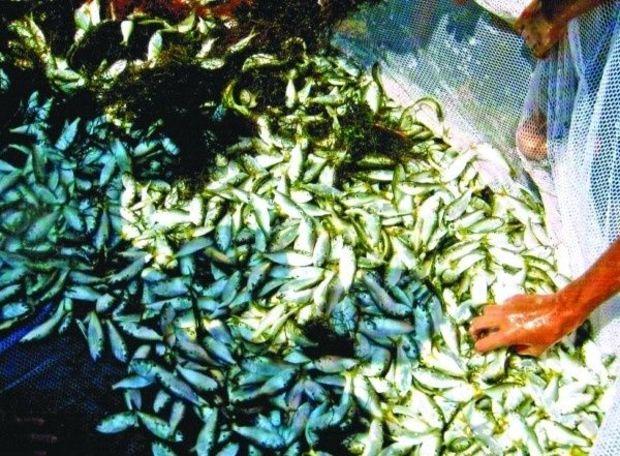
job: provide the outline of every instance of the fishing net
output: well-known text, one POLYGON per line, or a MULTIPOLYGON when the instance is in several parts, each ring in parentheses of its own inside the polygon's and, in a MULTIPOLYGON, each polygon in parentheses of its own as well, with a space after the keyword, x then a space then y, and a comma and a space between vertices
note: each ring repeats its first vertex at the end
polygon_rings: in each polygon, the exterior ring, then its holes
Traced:
MULTIPOLYGON (((112 439, 104 439, 94 430, 101 416, 113 413, 123 407, 121 396, 112 393, 110 385, 123 376, 123 368, 117 363, 105 360, 95 363, 90 357, 81 335, 75 330, 61 338, 53 338, 37 344, 14 344, 9 348, 9 337, 0 342, 0 454, 10 456, 20 456, 27 453, 24 447, 24 439, 17 435, 11 424, 13 417, 42 417, 47 423, 41 428, 21 428, 23 438, 27 432, 42 432, 56 435, 59 441, 48 448, 48 455, 135 455, 144 454, 149 443, 147 435, 138 433, 117 435, 112 439)), ((30 325, 11 335, 17 334, 15 342, 29 330, 30 325)), ((37 319, 39 324, 46 319, 47 313, 42 313, 37 319)))
MULTIPOLYGON (((563 257, 563 268, 574 277, 585 271, 620 233, 620 3, 608 2, 569 24, 568 37, 546 60, 534 61, 518 36, 511 31, 508 25, 473 2, 458 7, 453 0, 390 0, 366 9, 343 23, 335 40, 336 45, 367 64, 380 60, 383 66, 387 89, 399 101, 409 103, 421 96, 431 94, 445 106, 446 122, 453 136, 464 143, 487 142, 505 152, 522 172, 518 181, 535 185, 545 203, 548 226, 563 257), (518 148, 515 139, 516 130, 525 139, 547 141, 548 156, 526 157, 518 148)), ((620 343, 620 300, 616 297, 599 309, 592 317, 596 338, 603 350, 617 353, 620 343)), ((620 454, 620 395, 616 399, 603 425, 593 454, 599 456, 620 454)), ((528 1, 479 0, 480 4, 509 22, 519 15, 528 1)))
POLYGON ((61 338, 51 338, 43 342, 32 344, 18 344, 19 340, 33 328, 42 323, 49 317, 51 306, 46 306, 30 322, 0 336, 0 446, 2 455, 19 456, 25 453, 23 439, 17 439, 12 421, 16 417, 40 417, 46 421, 45 427, 38 429, 22 429, 22 433, 35 431, 53 434, 60 440, 48 448, 48 455, 94 455, 121 454, 130 456, 144 453, 148 443, 147 435, 120 435, 113 439, 102 440, 100 434, 94 430, 101 416, 113 413, 122 406, 122 398, 115 394, 111 394, 110 385, 123 375, 123 366, 110 360, 92 361, 82 337, 75 328, 61 338))

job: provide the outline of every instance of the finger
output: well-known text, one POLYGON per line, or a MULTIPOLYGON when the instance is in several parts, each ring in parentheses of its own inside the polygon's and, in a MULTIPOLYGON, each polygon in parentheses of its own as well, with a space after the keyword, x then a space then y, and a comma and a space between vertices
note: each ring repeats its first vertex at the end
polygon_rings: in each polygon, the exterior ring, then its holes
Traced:
MULTIPOLYGON (((509 305, 517 305, 522 304, 525 302, 529 302, 531 299, 531 295, 521 294, 517 294, 504 301, 502 305, 504 306, 509 305)), ((528 36, 531 36, 531 32, 528 31, 524 33, 528 36)), ((532 122, 537 122, 537 120, 532 118, 532 122)))
POLYGON ((552 26, 536 43, 534 48, 534 52, 537 57, 542 58, 546 57, 553 48, 557 45, 559 41, 563 39, 566 34, 566 27, 556 26, 552 26))
POLYGON ((501 323, 501 319, 497 317, 484 316, 480 316, 473 319, 470 325, 469 331, 471 336, 475 338, 481 337, 482 333, 490 331, 494 331, 500 328, 501 323))
POLYGON ((524 26, 522 21, 520 17, 514 24, 514 28, 519 34, 522 31, 524 26))
POLYGON ((507 307, 504 305, 489 304, 484 307, 483 311, 483 315, 491 317, 496 316, 503 315, 506 311, 507 307))
POLYGON ((515 347, 518 354, 522 355, 527 356, 539 357, 547 350, 548 346, 544 345, 532 345, 528 346, 519 346, 515 347))
POLYGON ((501 347, 510 346, 511 344, 510 334, 506 332, 502 331, 497 331, 499 332, 494 332, 478 340, 475 344, 475 349, 480 352, 483 353, 494 350, 501 347))
POLYGON ((533 48, 533 53, 535 57, 541 59, 545 59, 548 55, 551 49, 551 48, 542 45, 536 44, 533 48))
POLYGON ((533 14, 529 14, 523 13, 517 20, 514 25, 515 30, 519 33, 521 33, 530 25, 532 18, 533 14))
POLYGON ((532 49, 537 45, 536 37, 537 36, 532 34, 532 32, 527 29, 524 29, 521 34, 522 37, 526 45, 532 49))

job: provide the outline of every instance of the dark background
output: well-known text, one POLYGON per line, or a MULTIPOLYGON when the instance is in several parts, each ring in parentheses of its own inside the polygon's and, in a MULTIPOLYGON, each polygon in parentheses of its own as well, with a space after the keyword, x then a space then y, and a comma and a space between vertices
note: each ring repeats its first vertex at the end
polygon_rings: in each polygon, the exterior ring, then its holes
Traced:
POLYGON ((135 455, 150 454, 147 437, 137 430, 111 436, 97 433, 94 428, 105 415, 125 410, 122 394, 111 390, 111 385, 125 375, 121 364, 111 359, 109 353, 96 363, 90 358, 85 341, 74 326, 68 333, 61 336, 53 335, 43 341, 24 344, 15 343, 15 339, 23 330, 14 331, 0 340, 0 455, 24 455, 33 454, 33 450, 45 448, 48 455, 135 455), (28 437, 31 432, 57 435, 58 442, 48 445, 30 443, 28 437), (15 417, 42 417, 46 421, 44 426, 14 425, 15 417))

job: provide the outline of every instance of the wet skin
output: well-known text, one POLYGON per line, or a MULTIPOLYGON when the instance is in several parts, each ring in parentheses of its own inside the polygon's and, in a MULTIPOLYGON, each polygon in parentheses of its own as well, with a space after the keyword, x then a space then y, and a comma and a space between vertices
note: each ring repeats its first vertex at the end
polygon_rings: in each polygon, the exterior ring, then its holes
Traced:
POLYGON ((579 327, 597 307, 620 291, 620 238, 616 240, 610 247, 586 273, 555 294, 549 295, 517 295, 501 305, 490 305, 485 308, 482 315, 472 320, 470 333, 477 341, 475 346, 478 351, 485 352, 502 347, 513 347, 520 353, 534 356, 538 356, 564 336, 579 327))

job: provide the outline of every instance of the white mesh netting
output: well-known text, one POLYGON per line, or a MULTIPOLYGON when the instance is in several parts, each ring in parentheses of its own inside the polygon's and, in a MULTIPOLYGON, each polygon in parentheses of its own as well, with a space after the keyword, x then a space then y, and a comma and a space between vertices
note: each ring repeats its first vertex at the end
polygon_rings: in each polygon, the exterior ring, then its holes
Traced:
MULTIPOLYGON (((535 62, 521 41, 506 25, 472 2, 460 7, 452 0, 389 0, 362 11, 342 24, 334 40, 335 45, 369 65, 378 60, 382 65, 384 79, 390 95, 405 104, 425 95, 434 95, 443 105, 452 135, 463 145, 481 142, 489 143, 503 151, 524 171, 521 182, 531 179, 539 190, 547 211, 547 224, 564 256, 565 272, 577 276, 587 269, 620 233, 620 2, 610 1, 570 23, 568 36, 546 60, 535 62), (547 156, 525 157, 516 146, 515 135, 518 130, 527 138, 547 144, 547 156)), ((604 351, 620 353, 620 297, 615 297, 592 316, 597 341, 604 351)), ((620 455, 620 391, 617 387, 615 399, 599 434, 593 454, 597 456, 620 455)), ((525 0, 477 0, 507 20, 515 17, 529 1, 525 0)))

